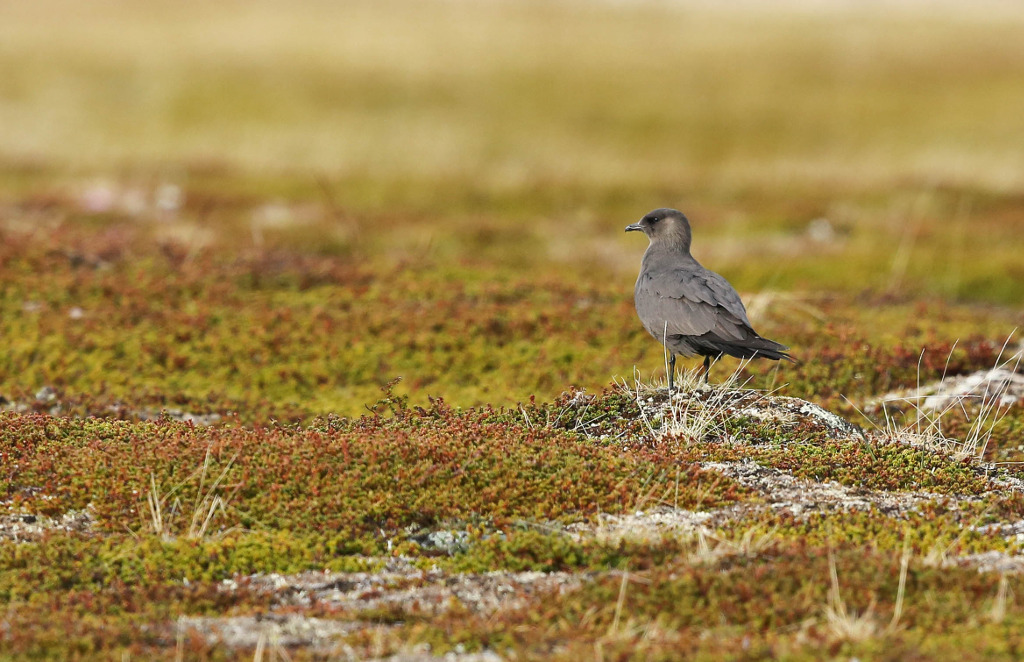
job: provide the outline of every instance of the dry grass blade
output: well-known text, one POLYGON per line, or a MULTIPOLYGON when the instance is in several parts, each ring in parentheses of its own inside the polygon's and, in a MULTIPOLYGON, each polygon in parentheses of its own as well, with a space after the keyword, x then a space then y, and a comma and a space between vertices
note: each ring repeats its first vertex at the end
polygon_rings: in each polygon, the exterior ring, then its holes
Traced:
POLYGON ((260 633, 255 646, 253 656, 253 662, 263 662, 267 641, 267 635, 265 631, 260 633))
MULTIPOLYGON (((886 398, 880 402, 884 421, 881 427, 845 396, 844 400, 874 426, 885 438, 901 443, 949 453, 959 459, 983 460, 995 428, 1008 414, 1015 400, 1003 397, 1007 386, 1005 379, 1000 382, 999 375, 1016 373, 1024 356, 1024 351, 1019 351, 1004 361, 1003 356, 1016 331, 1015 328, 1006 338, 992 367, 983 377, 984 391, 980 394, 964 393, 947 396, 935 394, 938 387, 923 387, 921 383, 921 368, 925 354, 923 349, 919 357, 916 386, 912 395, 886 398), (954 411, 961 411, 971 425, 963 441, 948 438, 944 431, 944 421, 954 411), (978 402, 978 409, 972 420, 971 414, 965 403, 973 399, 978 402), (912 418, 902 413, 908 405, 912 413, 912 418), (890 411, 889 404, 895 404, 895 411, 890 411)), ((949 364, 957 344, 955 341, 947 356, 939 384, 946 383, 949 364)))
POLYGON ((998 624, 1002 623, 1006 616, 1007 612, 1007 606, 1009 595, 1008 578, 1007 573, 1001 573, 996 595, 988 614, 989 620, 993 623, 998 624))
POLYGON ((890 633, 895 631, 898 627, 902 615, 905 596, 906 583, 910 560, 912 555, 912 550, 909 537, 905 537, 901 557, 900 574, 897 595, 893 616, 888 626, 886 631, 890 633))
POLYGON ((830 589, 825 614, 829 630, 836 638, 847 641, 863 641, 877 636, 880 631, 879 625, 876 620, 873 613, 873 601, 863 613, 857 614, 849 611, 841 595, 834 555, 830 550, 829 559, 830 589))
MULTIPOLYGON (((884 433, 888 438, 913 445, 950 452, 955 446, 955 441, 946 438, 942 430, 942 422, 944 417, 955 408, 958 402, 950 402, 937 413, 922 407, 920 403, 927 397, 921 387, 921 368, 926 350, 922 350, 918 359, 916 384, 914 395, 883 401, 882 406, 885 423, 884 433), (910 406, 915 413, 913 422, 901 424, 886 406, 890 402, 899 402, 910 406)), ((950 358, 958 342, 954 342, 947 357, 940 381, 945 380, 950 358)))
POLYGON ((184 641, 185 637, 184 622, 184 616, 179 616, 179 617, 176 623, 175 644, 175 662, 182 662, 184 659, 184 641))
POLYGON ((148 504, 153 532, 162 537, 165 533, 163 517, 162 500, 158 495, 158 491, 154 474, 150 473, 150 489, 147 495, 147 504, 148 504))
POLYGON ((627 588, 629 580, 629 573, 624 571, 622 574, 622 579, 614 613, 613 621, 609 628, 608 635, 613 635, 618 631, 621 615, 625 601, 627 588))
MULTIPOLYGON (((1009 412, 1014 401, 1002 397, 1006 387, 1005 382, 993 389, 993 380, 987 379, 985 383, 985 389, 980 398, 980 408, 958 454, 964 457, 972 457, 979 460, 983 459, 995 428, 1009 412)), ((1018 351, 1004 362, 1002 357, 1016 330, 1015 328, 1007 337, 1000 350, 990 375, 1000 370, 1007 370, 1012 373, 1016 373, 1024 356, 1024 350, 1018 351)))
POLYGON ((903 613, 907 579, 912 552, 909 538, 905 538, 900 561, 900 570, 897 593, 892 616, 887 626, 882 627, 874 614, 874 598, 864 612, 859 614, 849 610, 841 595, 834 553, 829 551, 829 566, 830 586, 825 614, 827 624, 832 635, 841 640, 857 642, 894 633, 898 629, 903 613))
POLYGON ((227 500, 218 493, 224 480, 233 466, 237 456, 231 458, 214 481, 207 486, 207 476, 212 460, 212 449, 208 447, 201 467, 163 494, 161 494, 154 474, 150 473, 150 486, 146 498, 150 519, 150 527, 155 534, 166 539, 172 539, 174 535, 172 530, 175 518, 181 507, 181 501, 175 495, 184 487, 198 478, 198 485, 187 530, 184 534, 186 538, 196 540, 205 538, 217 513, 227 515, 227 500), (172 505, 169 510, 165 509, 169 501, 172 505))
POLYGON ((237 456, 233 457, 229 460, 220 474, 206 490, 204 490, 207 473, 211 458, 211 449, 208 448, 205 456, 200 475, 200 481, 195 500, 190 524, 187 535, 188 539, 201 539, 205 537, 211 521, 218 511, 226 515, 225 500, 215 493, 232 467, 237 456))
POLYGON ((725 558, 736 557, 755 558, 770 547, 774 541, 778 527, 774 527, 766 532, 760 532, 760 527, 755 526, 746 530, 737 538, 731 539, 715 535, 706 529, 700 527, 697 531, 697 550, 690 555, 691 561, 705 563, 713 563, 725 558), (715 541, 715 546, 711 545, 708 541, 715 541))
POLYGON ((634 367, 634 385, 631 387, 623 381, 619 386, 638 404, 641 420, 654 438, 675 437, 692 442, 698 442, 712 436, 724 436, 725 425, 730 416, 731 396, 749 383, 749 378, 741 381, 742 372, 749 363, 748 359, 741 361, 730 375, 722 382, 715 384, 705 384, 702 366, 680 372, 672 393, 666 398, 654 395, 664 390, 658 382, 645 383, 638 370, 634 367))

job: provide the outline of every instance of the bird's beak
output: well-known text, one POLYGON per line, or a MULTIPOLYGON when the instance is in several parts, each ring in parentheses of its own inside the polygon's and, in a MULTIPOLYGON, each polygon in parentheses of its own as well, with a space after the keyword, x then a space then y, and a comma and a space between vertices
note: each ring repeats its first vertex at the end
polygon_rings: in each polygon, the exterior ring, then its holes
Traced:
POLYGON ((625 232, 636 231, 643 231, 642 227, 639 223, 635 223, 629 225, 625 227, 625 232))

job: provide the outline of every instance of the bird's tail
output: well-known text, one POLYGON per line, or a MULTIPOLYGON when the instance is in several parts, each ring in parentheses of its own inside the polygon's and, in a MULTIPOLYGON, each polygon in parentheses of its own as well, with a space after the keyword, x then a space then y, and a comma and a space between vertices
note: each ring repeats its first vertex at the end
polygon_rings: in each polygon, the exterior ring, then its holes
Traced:
POLYGON ((788 347, 777 342, 761 337, 757 337, 744 340, 742 344, 729 344, 723 343, 722 352, 738 358, 764 358, 774 360, 785 360, 795 364, 798 361, 787 353, 788 347))
MULTIPOLYGON (((795 364, 799 362, 789 354, 783 351, 777 350, 759 349, 754 351, 753 356, 771 359, 774 360, 785 360, 795 364)), ((788 349, 788 347, 782 346, 783 349, 788 349)))
POLYGON ((787 353, 788 347, 774 341, 760 337, 757 337, 758 342, 753 348, 755 353, 754 356, 766 358, 774 360, 785 360, 795 364, 797 361, 787 353))

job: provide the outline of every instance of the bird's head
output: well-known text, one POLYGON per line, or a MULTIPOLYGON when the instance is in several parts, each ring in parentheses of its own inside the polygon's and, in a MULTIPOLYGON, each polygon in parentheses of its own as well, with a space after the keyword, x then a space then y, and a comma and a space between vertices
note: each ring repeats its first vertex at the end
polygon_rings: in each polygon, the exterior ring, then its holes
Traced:
POLYGON ((688 253, 690 249, 691 233, 689 222, 682 212, 667 207, 649 212, 639 222, 626 226, 625 231, 641 231, 645 233, 652 244, 662 245, 684 251, 688 253))

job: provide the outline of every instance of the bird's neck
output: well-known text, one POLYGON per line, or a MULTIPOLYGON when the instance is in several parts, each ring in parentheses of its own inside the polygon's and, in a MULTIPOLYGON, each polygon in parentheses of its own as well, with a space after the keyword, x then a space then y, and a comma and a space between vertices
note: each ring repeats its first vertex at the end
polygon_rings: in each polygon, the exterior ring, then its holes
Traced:
POLYGON ((687 237, 679 235, 672 235, 665 237, 660 237, 658 241, 651 242, 644 256, 645 261, 654 258, 660 258, 671 257, 674 261, 683 262, 693 262, 694 260, 690 253, 690 243, 687 237))

